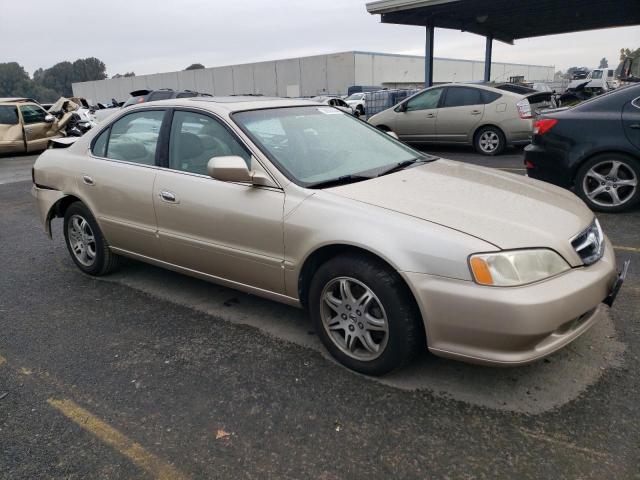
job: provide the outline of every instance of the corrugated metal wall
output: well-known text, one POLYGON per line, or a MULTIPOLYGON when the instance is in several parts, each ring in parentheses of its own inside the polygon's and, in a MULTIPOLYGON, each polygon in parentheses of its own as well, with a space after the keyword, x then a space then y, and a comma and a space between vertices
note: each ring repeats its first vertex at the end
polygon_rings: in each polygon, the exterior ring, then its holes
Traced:
MULTIPOLYGON (((188 89, 215 95, 261 94, 267 96, 311 96, 325 93, 344 94, 351 85, 416 86, 424 82, 424 57, 360 52, 345 52, 333 54, 202 69, 198 70, 172 72, 78 83, 73 84, 74 95, 84 97, 93 102, 102 102, 114 98, 121 101, 127 99, 132 90, 147 88, 161 88, 188 89)), ((434 68, 434 82, 441 82, 482 80, 483 76, 484 62, 436 58, 434 68)), ((528 81, 553 81, 554 67, 495 63, 492 66, 492 79, 503 81, 514 75, 524 75, 528 81)))

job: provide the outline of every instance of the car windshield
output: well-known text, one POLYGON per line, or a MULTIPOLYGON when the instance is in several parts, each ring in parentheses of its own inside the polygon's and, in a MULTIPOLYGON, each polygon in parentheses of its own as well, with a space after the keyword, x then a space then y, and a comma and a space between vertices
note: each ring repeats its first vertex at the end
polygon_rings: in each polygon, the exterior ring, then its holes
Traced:
POLYGON ((600 70, 594 70, 591 74, 591 78, 594 79, 601 79, 603 74, 604 73, 600 70))
POLYGON ((285 175, 300 185, 308 187, 348 177, 362 179, 375 177, 391 167, 417 159, 424 160, 426 156, 369 125, 333 107, 307 106, 246 111, 233 114, 233 118, 238 124, 285 175))
POLYGON ((363 98, 364 97, 364 93, 355 93, 351 95, 345 100, 359 100, 363 98))

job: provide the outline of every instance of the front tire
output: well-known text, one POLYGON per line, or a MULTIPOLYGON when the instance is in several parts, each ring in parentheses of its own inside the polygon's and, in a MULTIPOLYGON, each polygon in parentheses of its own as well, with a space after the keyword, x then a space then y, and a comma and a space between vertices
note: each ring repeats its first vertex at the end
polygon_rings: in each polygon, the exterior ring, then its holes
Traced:
POLYGON ((336 360, 350 369, 369 375, 382 375, 407 363, 413 356, 423 338, 421 320, 415 301, 399 275, 381 262, 371 257, 351 255, 344 255, 333 258, 319 267, 312 280, 309 293, 309 308, 316 332, 327 349, 336 360))
POLYGON ((585 162, 580 168, 576 176, 575 186, 578 194, 587 205, 593 210, 604 212, 621 212, 633 207, 640 201, 640 163, 631 157, 618 153, 605 153, 596 156, 585 162))
POLYGON ((492 156, 500 155, 506 147, 506 139, 503 133, 499 128, 492 126, 486 126, 477 131, 474 138, 474 146, 477 152, 483 155, 492 156))
POLYGON ((80 202, 75 202, 67 208, 64 218, 64 230, 65 242, 72 258, 77 267, 85 273, 94 276, 101 276, 112 272, 119 264, 121 258, 112 252, 94 217, 86 206, 80 202))

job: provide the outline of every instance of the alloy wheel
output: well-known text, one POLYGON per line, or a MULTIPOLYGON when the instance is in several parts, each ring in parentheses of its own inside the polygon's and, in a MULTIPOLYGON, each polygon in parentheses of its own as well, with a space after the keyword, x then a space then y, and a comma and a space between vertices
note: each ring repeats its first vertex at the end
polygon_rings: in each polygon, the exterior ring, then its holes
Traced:
POLYGON ((495 152, 498 148, 500 144, 500 139, 497 133, 491 130, 487 130, 480 135, 479 140, 479 145, 481 150, 485 153, 491 153, 495 152))
POLYGON ((605 207, 615 207, 623 205, 633 198, 638 186, 638 179, 633 169, 628 165, 622 161, 616 160, 605 160, 596 164, 587 171, 583 179, 582 186, 584 193, 594 204, 605 207))
POLYGON ((387 345, 389 333, 387 316, 384 307, 373 291, 363 283, 351 277, 338 277, 327 283, 322 292, 320 299, 320 310, 322 323, 330 339, 342 352, 355 359, 362 361, 370 361, 380 356, 387 345))
POLYGON ((86 267, 91 267, 96 260, 96 243, 95 236, 89 224, 86 219, 79 215, 74 215, 69 219, 68 226, 68 239, 73 255, 80 264, 86 267))

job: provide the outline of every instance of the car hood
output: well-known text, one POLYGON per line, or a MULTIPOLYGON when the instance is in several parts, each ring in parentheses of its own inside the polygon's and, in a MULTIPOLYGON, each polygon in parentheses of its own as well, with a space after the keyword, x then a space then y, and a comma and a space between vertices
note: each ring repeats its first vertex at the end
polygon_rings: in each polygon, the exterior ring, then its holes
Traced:
POLYGON ((436 161, 370 180, 330 188, 324 191, 346 198, 415 217, 460 231, 488 242, 502 249, 541 247, 551 248, 559 252, 573 266, 582 265, 581 260, 571 246, 570 239, 585 229, 593 219, 593 214, 579 198, 567 191, 549 184, 511 173, 448 160, 441 159, 436 161))

